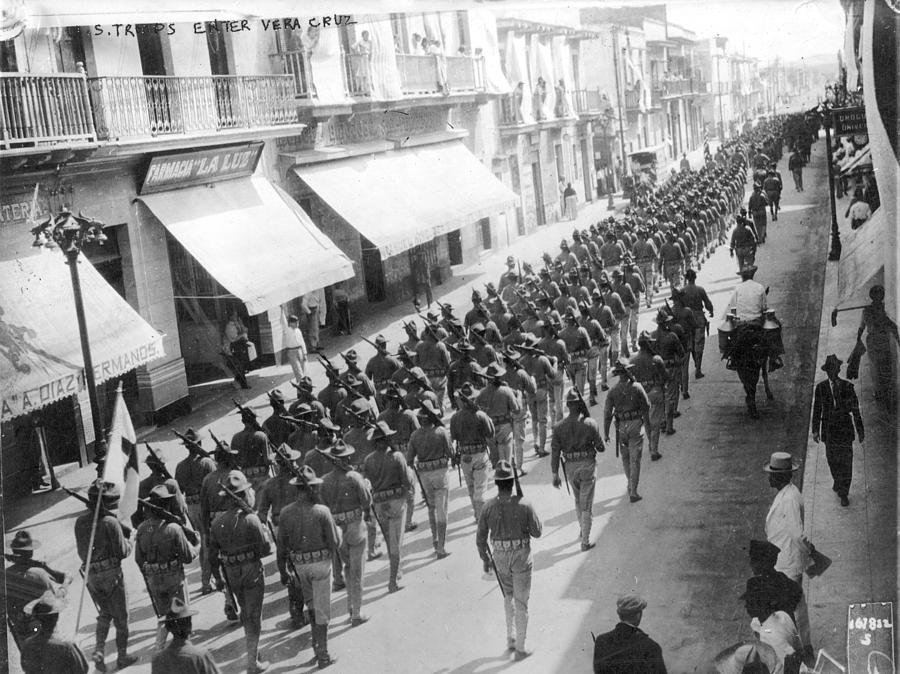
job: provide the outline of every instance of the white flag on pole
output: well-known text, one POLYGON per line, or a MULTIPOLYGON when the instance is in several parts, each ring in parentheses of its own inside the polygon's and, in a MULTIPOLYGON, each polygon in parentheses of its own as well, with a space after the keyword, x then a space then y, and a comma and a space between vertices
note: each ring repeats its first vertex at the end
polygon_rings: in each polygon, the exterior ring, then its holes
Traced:
POLYGON ((103 477, 104 481, 116 484, 120 489, 122 494, 118 510, 120 519, 127 522, 137 509, 138 502, 139 474, 136 445, 136 435, 122 393, 120 384, 117 394, 105 461, 103 477))

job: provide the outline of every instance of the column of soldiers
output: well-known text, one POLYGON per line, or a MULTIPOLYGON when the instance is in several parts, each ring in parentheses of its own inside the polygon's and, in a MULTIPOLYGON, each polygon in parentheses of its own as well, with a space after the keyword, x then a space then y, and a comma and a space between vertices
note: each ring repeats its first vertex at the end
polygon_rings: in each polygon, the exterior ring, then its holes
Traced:
MULTIPOLYGON (((87 586, 99 612, 94 664, 102 672, 109 623, 116 624, 119 668, 129 665, 128 620, 120 564, 133 548, 160 624, 156 647, 161 652, 169 625, 190 614, 184 566, 200 558, 200 593, 224 592, 226 619, 243 624, 249 672, 263 672, 269 665, 258 657, 265 581, 263 560, 273 552, 295 627, 310 625, 312 647, 320 668, 335 662, 327 647, 332 592, 346 590, 350 622, 353 627, 369 620, 362 612, 365 566, 387 548, 390 592, 401 591, 403 534, 413 530, 416 490, 425 501, 436 559, 445 559, 450 470, 456 468, 469 496, 485 571, 495 570, 505 599, 509 648, 526 658, 527 589, 530 585, 530 539, 540 535, 541 523, 530 504, 510 492, 522 475, 528 417, 536 457, 551 456, 552 484, 572 491, 582 551, 589 551, 597 453, 603 452, 613 426, 632 504, 641 500, 638 489, 643 441, 647 436, 652 461, 660 460, 660 434, 674 434, 679 400, 688 397, 689 365, 693 358, 695 379, 702 378, 702 354, 712 306, 695 274, 732 226, 746 183, 746 147, 739 141, 727 144, 700 171, 680 173, 654 190, 640 189, 622 219, 609 218, 561 242, 559 255, 544 254, 540 270, 511 258, 498 284, 472 290, 472 307, 460 321, 448 304, 403 325, 407 338, 393 354, 383 334, 370 343, 376 351, 361 370, 356 350, 341 354, 347 366, 343 372, 322 356, 328 384, 317 393, 309 376, 294 383, 298 398, 289 404, 280 390, 269 393, 271 413, 261 424, 252 409, 238 405, 243 428, 228 442, 215 438, 212 453, 191 428, 181 438, 189 453, 170 477, 160 456, 151 451, 133 542, 114 515, 116 489, 105 490, 87 586), (657 330, 637 333, 642 297, 647 308, 664 282, 672 295, 656 313, 657 330), (590 415, 601 391, 607 391, 601 426, 590 415), (485 499, 490 467, 500 500, 485 499), (497 505, 512 497, 523 512, 497 505), (619 379, 610 389, 609 373, 619 379)), ((99 485, 93 485, 87 510, 74 525, 79 555, 85 561, 99 485)))

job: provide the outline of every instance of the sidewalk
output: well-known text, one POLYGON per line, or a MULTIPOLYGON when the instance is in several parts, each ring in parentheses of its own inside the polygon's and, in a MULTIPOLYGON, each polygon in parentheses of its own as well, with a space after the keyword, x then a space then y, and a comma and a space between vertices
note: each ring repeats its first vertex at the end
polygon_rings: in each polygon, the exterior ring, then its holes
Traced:
MULTIPOLYGON (((897 420, 888 416, 874 399, 868 358, 863 356, 859 379, 853 381, 859 400, 865 431, 865 443, 854 442, 853 480, 849 497, 851 506, 843 508, 831 488, 833 483, 825 456, 824 444, 816 444, 809 435, 803 478, 807 536, 816 547, 833 560, 832 566, 819 578, 805 581, 804 588, 809 604, 812 640, 816 649, 823 648, 841 664, 847 663, 847 626, 848 604, 886 601, 897 602, 897 420)), ((827 263, 817 361, 816 381, 826 378, 818 369, 828 354, 834 353, 845 363, 840 377, 846 377, 846 363, 855 343, 861 311, 843 312, 838 315, 838 326, 831 327, 830 310, 837 305, 837 263, 827 263)), ((848 202, 846 198, 837 202, 841 236, 850 232, 849 222, 841 216, 848 202)))

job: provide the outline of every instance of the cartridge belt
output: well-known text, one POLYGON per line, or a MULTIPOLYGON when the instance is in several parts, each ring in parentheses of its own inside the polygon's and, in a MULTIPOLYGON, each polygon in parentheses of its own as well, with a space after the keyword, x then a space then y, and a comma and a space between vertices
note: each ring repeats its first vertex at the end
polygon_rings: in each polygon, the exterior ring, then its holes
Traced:
POLYGON ((336 524, 348 524, 361 519, 363 514, 361 509, 358 508, 353 510, 336 513, 333 513, 333 519, 336 524))
POLYGON ((143 566, 143 573, 148 576, 164 574, 174 570, 178 570, 183 568, 183 563, 179 560, 175 559, 167 562, 146 562, 143 566))
POLYGON ((530 548, 530 541, 529 537, 524 539, 495 539, 491 541, 495 550, 513 550, 517 549, 530 548))
POLYGON ((429 471, 442 469, 447 467, 448 463, 448 459, 444 457, 439 459, 418 462, 417 469, 421 471, 429 471))
POLYGON ((331 551, 328 549, 317 550, 304 552, 290 552, 290 559, 296 564, 305 564, 328 560, 331 560, 331 551))
POLYGON ((382 502, 405 496, 406 490, 402 487, 396 487, 392 488, 373 492, 373 501, 378 502, 382 502))
POLYGON ((634 410, 632 411, 616 412, 615 416, 618 421, 628 421, 642 418, 642 412, 638 410, 634 410))

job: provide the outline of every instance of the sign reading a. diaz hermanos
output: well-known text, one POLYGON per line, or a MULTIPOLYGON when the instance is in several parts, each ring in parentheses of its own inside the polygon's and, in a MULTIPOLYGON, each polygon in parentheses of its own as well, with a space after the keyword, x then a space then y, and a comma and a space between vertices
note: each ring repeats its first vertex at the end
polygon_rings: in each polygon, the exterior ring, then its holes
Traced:
POLYGON ((141 189, 140 194, 145 194, 184 187, 200 185, 221 180, 252 175, 256 168, 264 144, 260 141, 248 144, 236 145, 154 156, 150 162, 141 189))
POLYGON ((843 136, 861 134, 867 134, 867 129, 865 108, 861 106, 857 107, 845 108, 838 108, 833 110, 834 120, 834 131, 836 136, 843 136))

